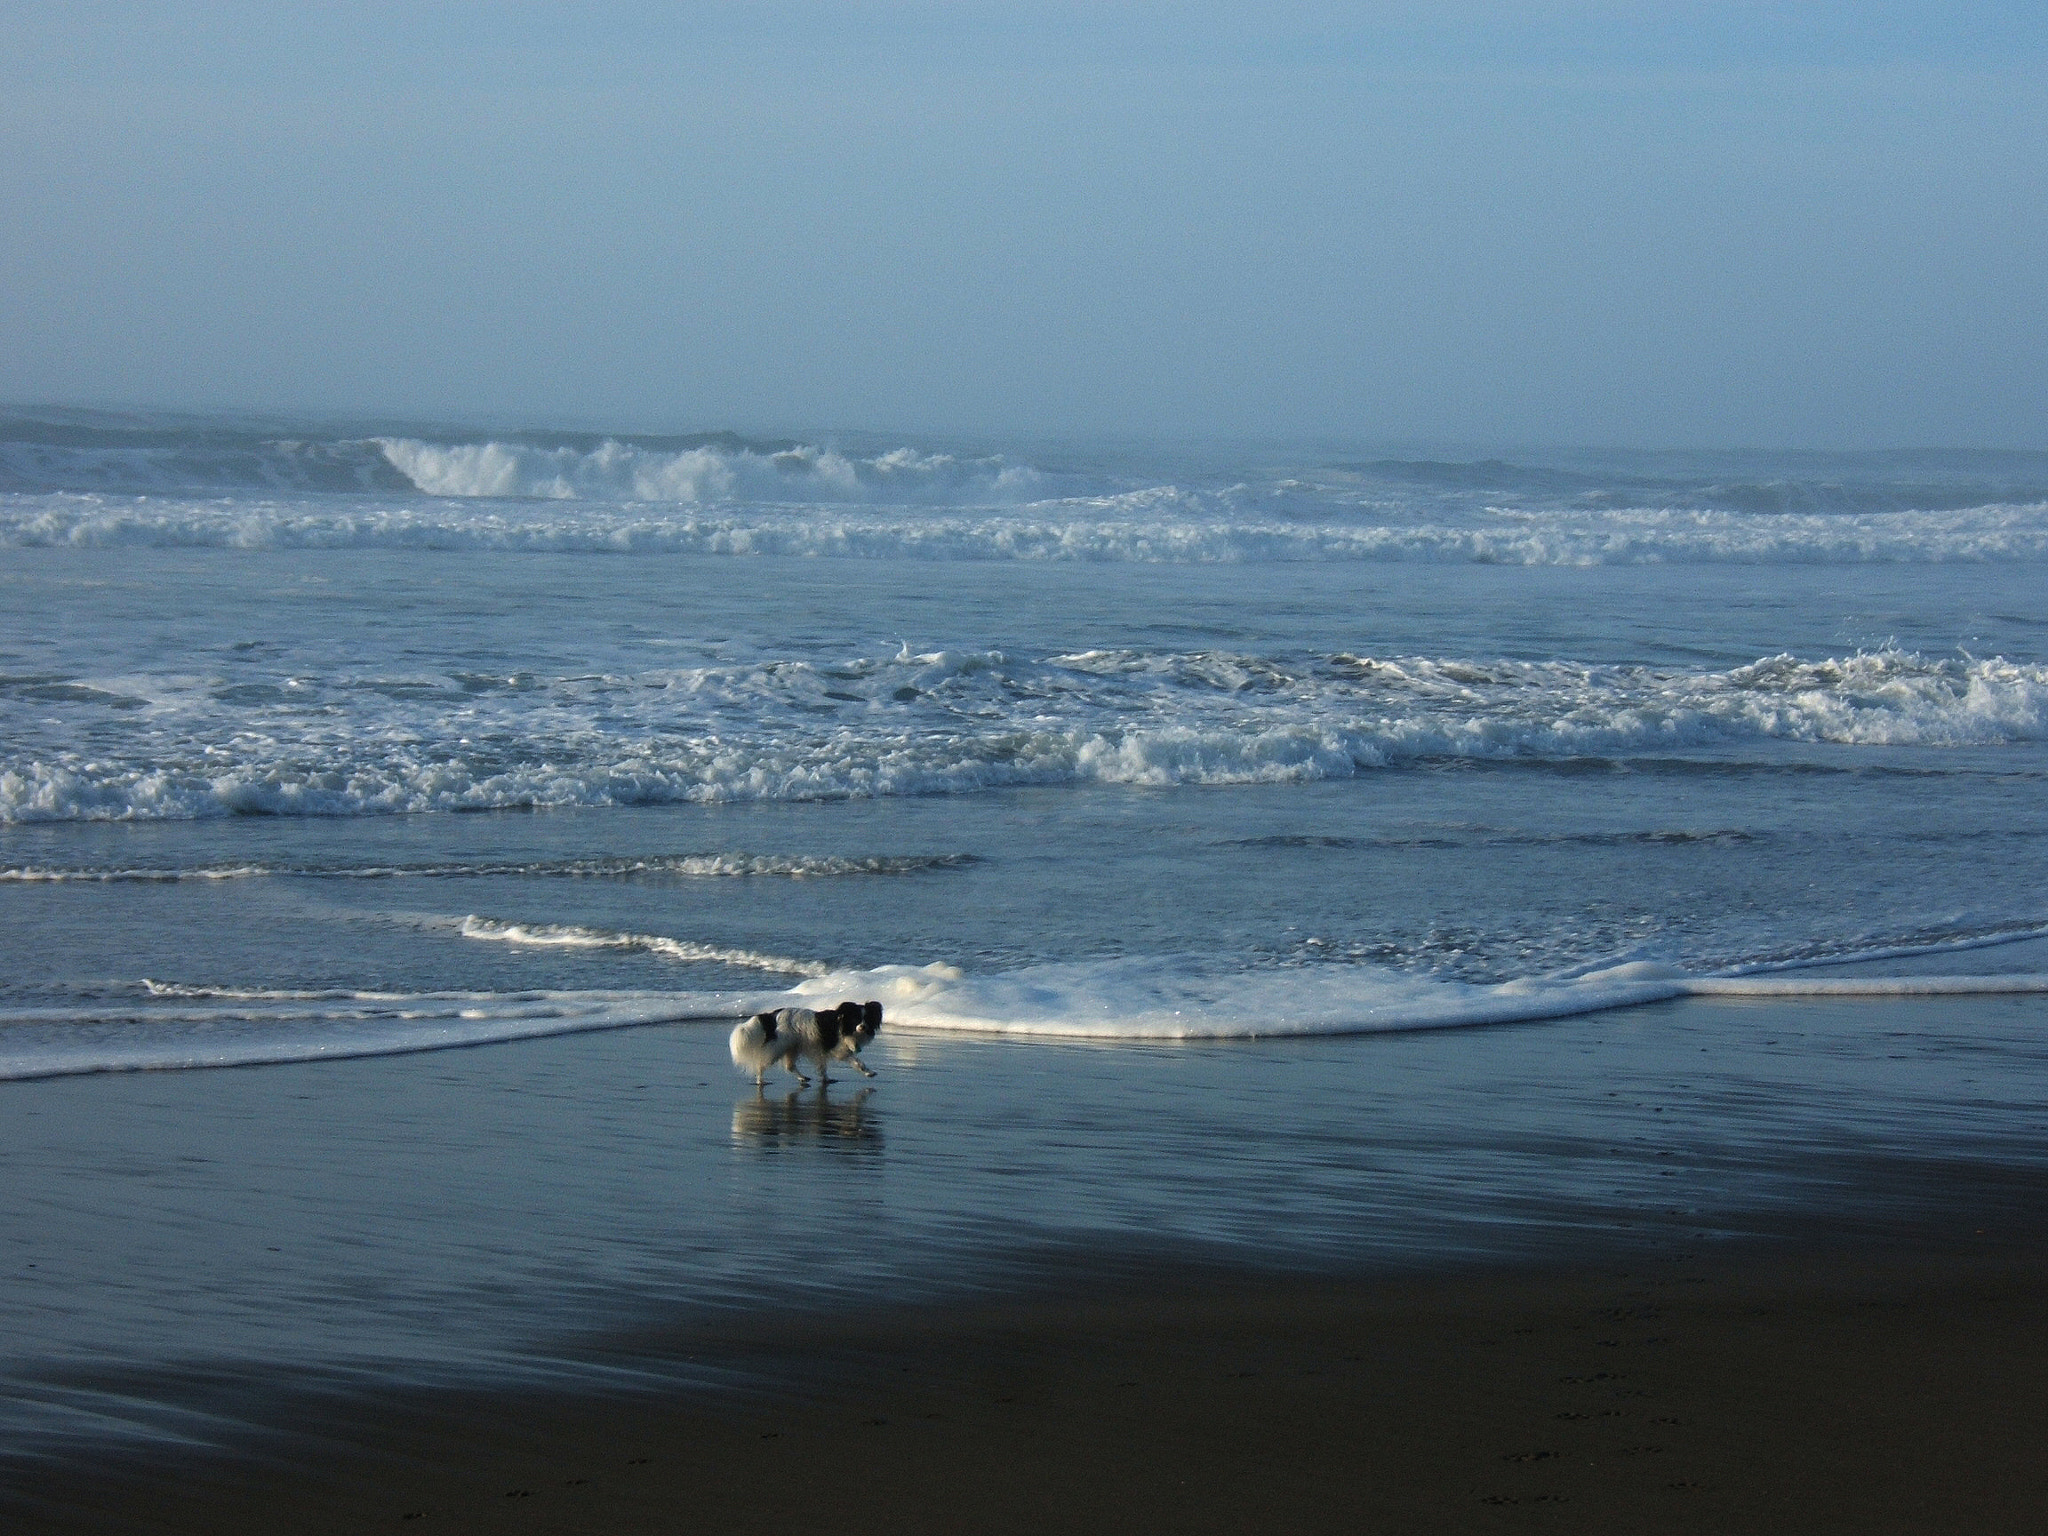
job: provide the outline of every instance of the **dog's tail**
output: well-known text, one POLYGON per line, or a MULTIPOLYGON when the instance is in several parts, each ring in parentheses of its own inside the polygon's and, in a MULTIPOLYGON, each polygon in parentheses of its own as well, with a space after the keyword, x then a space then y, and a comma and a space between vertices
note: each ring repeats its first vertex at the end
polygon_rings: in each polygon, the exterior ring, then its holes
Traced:
POLYGON ((729 1039, 729 1050, 735 1066, 758 1073, 773 1061, 779 1053, 776 1043, 778 1028, 774 1013, 761 1013, 744 1020, 734 1028, 729 1039))

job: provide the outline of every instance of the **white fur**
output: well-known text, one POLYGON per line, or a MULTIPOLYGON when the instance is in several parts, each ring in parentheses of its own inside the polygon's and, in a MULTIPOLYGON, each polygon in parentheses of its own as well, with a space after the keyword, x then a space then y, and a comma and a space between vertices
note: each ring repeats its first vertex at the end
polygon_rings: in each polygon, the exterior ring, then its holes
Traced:
POLYGON ((800 1016, 808 1024, 811 1038, 817 1037, 816 1017, 812 1010, 787 1008, 745 1019, 733 1030, 728 1044, 736 1067, 753 1072, 757 1085, 762 1084, 769 1068, 782 1064, 806 1086, 811 1082, 797 1064, 801 1044, 800 1029, 794 1016, 800 1016))

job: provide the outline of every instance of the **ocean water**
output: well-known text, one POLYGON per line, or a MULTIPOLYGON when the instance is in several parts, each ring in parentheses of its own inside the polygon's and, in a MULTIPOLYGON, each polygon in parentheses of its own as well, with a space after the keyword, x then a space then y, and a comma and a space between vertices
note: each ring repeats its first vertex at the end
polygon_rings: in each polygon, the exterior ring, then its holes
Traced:
POLYGON ((1468 1245, 1541 1209, 1574 1230, 1617 1188, 1609 1144, 1642 1146, 1698 1058, 1764 1053, 1687 1111, 1745 1201, 1786 1199, 1773 1159, 1794 1146, 1899 1150, 1898 1127, 1994 1158, 2025 1157, 2047 1072, 2023 995, 2048 986, 2048 453, 1678 454, 648 436, 14 411, 0 426, 0 1080, 14 1197, 0 1239, 68 1281, 3 1302, 20 1361, 491 1355, 519 1309, 770 1285, 856 1285, 956 1261, 1009 1219, 1036 1242, 1142 1232, 1291 1253, 1468 1245), (722 1067, 724 1029, 747 1009, 872 996, 889 1007, 874 1098, 757 1098, 722 1067), (308 1067, 242 1075, 210 1097, 131 1071, 380 1058, 416 1141, 357 1141, 325 1124, 289 1146, 275 1100, 319 1097, 308 1067), (492 1159, 520 1138, 475 1105, 533 1093, 514 1042, 602 1031, 556 1105, 595 1171, 494 1176, 492 1159), (777 1223, 756 1151, 831 1146, 879 1177, 884 1124, 896 1197, 777 1223), (622 1194, 670 1123, 727 1204, 656 1221, 622 1194), (1947 1000, 1938 1059, 1887 1050, 1913 997, 1947 1000), (1373 1133, 1321 1095, 1331 1080, 1372 1083, 1373 1133), (616 1107, 659 1075, 677 1040, 676 1108, 616 1107), (239 1210, 355 1253, 259 1242, 239 1210), (527 1216, 517 1234, 463 1204, 465 1186, 527 1216), (1000 1168, 960 1162, 960 1140, 1005 1149, 1000 1168))
POLYGON ((1325 450, 779 441, 311 426, 46 412, 0 422, 0 908, 14 953, 0 988, 0 1075, 288 1059, 680 1018, 727 1018, 774 995, 879 994, 902 1026, 1101 1035, 1267 1035, 1543 1016, 1681 991, 1692 979, 1902 950, 1968 949, 2047 932, 2048 454, 1548 455, 1432 461, 1325 450))

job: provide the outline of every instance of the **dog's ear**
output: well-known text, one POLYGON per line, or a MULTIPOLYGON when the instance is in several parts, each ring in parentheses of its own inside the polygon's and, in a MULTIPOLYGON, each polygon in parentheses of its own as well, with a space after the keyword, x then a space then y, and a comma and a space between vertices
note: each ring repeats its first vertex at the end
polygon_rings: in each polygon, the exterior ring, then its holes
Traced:
POLYGON ((865 1025, 870 1033, 879 1032, 883 1019, 883 1006, 879 1001, 869 1000, 863 1006, 863 1017, 865 1025))

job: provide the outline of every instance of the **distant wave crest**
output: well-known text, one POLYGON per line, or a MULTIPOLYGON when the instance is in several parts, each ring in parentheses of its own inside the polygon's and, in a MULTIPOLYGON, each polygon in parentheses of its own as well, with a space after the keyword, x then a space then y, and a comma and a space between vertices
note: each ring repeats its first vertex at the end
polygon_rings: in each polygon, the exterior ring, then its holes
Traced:
POLYGON ((963 459, 944 453, 925 454, 907 447, 865 457, 805 444, 770 452, 704 447, 665 452, 608 440, 591 449, 533 446, 511 443, 436 444, 408 438, 377 439, 385 458, 420 492, 443 497, 519 497, 689 503, 739 499, 835 503, 1012 500, 1028 495, 1041 479, 1034 470, 995 458, 963 459))
POLYGON ((977 863, 976 855, 845 856, 761 855, 742 853, 523 861, 441 862, 402 864, 267 864, 227 863, 184 866, 73 866, 23 865, 0 868, 0 884, 158 884, 223 881, 284 876, 350 880, 484 878, 494 877, 598 879, 668 878, 687 879, 727 877, 808 879, 860 875, 898 876, 977 863))
POLYGON ((752 445, 724 438, 688 446, 649 446, 608 438, 589 446, 512 441, 437 442, 403 435, 350 440, 199 440, 175 445, 0 443, 0 491, 151 494, 341 492, 415 492, 438 498, 540 499, 683 504, 752 500, 774 503, 1002 503, 1041 493, 1039 472, 996 456, 966 457, 905 447, 865 455, 812 444, 752 445))
POLYGON ((832 967, 822 962, 774 955, 741 948, 713 945, 665 936, 613 931, 578 925, 534 924, 494 920, 472 915, 462 920, 459 930, 463 937, 526 946, 641 952, 688 963, 706 963, 798 976, 819 976, 831 973, 832 967))
POLYGON ((1275 510, 1267 494, 1161 486, 1081 497, 1039 498, 1033 471, 966 470, 948 460, 908 459, 889 472, 820 454, 801 472, 764 468, 772 459, 710 455, 701 465, 620 463, 613 473, 673 492, 652 500, 577 500, 577 487, 597 472, 588 454, 553 472, 545 451, 420 447, 414 467, 445 499, 120 496, 99 491, 0 496, 0 547, 367 549, 610 555, 785 556, 915 560, 1249 564, 1410 561, 1531 566, 1690 564, 2048 562, 2048 501, 1920 511, 1751 513, 1666 507, 1484 508, 1450 517, 1376 503, 1275 510), (490 491, 499 482, 521 485, 520 501, 490 491))

